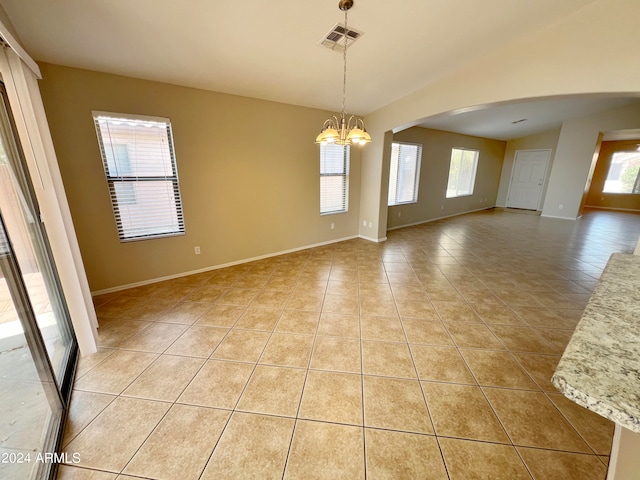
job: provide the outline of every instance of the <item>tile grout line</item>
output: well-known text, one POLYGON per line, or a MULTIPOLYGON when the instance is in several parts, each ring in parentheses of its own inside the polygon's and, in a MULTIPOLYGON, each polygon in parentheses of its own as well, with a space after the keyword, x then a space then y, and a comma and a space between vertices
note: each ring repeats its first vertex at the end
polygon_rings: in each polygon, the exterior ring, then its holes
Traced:
POLYGON ((362 423, 363 452, 364 466, 364 478, 366 480, 368 475, 367 452, 366 445, 367 431, 365 427, 366 423, 365 418, 365 403, 364 380, 364 357, 363 346, 362 323, 361 298, 360 283, 360 273, 358 269, 357 274, 357 284, 358 312, 359 334, 360 360, 360 379, 361 401, 362 423))
MULTIPOLYGON (((411 349, 405 327, 401 319, 400 312, 392 289, 391 288, 396 310, 405 339, 407 347, 420 389, 427 413, 438 449, 444 470, 448 479, 451 479, 451 475, 446 461, 444 455, 438 436, 431 411, 426 396, 415 361, 413 353, 411 349)), ((434 310, 435 310, 430 300, 428 300, 434 310)), ((422 282, 420 287, 424 289, 422 282)), ((413 266, 409 263, 412 269, 413 271, 413 266)), ((436 315, 439 315, 436 310, 436 315)))
MULTIPOLYGON (((282 470, 282 474, 281 478, 284 479, 287 469, 292 448, 300 411, 310 367, 315 347, 317 336, 317 332, 319 327, 322 309, 327 289, 325 285, 325 291, 322 303, 320 306, 320 312, 318 315, 318 322, 316 325, 308 361, 305 373, 305 376, 296 413, 293 422, 293 427, 291 433, 291 437, 287 448, 287 452, 282 470)), ((300 282, 300 277, 298 277, 298 281, 296 285, 300 282)), ((291 296, 295 290, 295 286, 292 292, 291 296)), ((277 328, 277 323, 274 329, 277 328)))
MULTIPOLYGON (((456 349, 459 355, 462 359, 467 369, 473 377, 476 383, 476 385, 480 391, 485 401, 490 408, 494 416, 498 421, 504 433, 509 440, 512 448, 517 454, 530 477, 533 479, 533 475, 530 471, 513 442, 513 440, 506 429, 502 421, 495 411, 494 407, 486 396, 484 391, 481 386, 476 375, 471 368, 467 360, 461 352, 457 342, 453 341, 456 349)), ((467 305, 475 312, 475 311, 457 287, 453 283, 452 285, 461 296, 466 305, 467 305)), ((506 345, 498 338, 497 340, 505 347, 505 351, 510 352, 506 345)), ((485 326, 486 324, 482 318, 478 316, 485 326)), ((447 326, 445 322, 445 328, 449 334, 447 326)), ((495 334, 491 331, 491 332, 495 338, 495 334)), ((489 291, 493 291, 490 288, 489 291)))
MULTIPOLYGON (((232 418, 237 411, 236 409, 258 365, 260 359, 267 347, 270 338, 273 332, 272 331, 266 341, 261 353, 256 360, 251 373, 248 377, 246 382, 235 403, 230 410, 230 414, 216 441, 214 446, 210 453, 198 478, 201 479, 215 453, 215 451, 227 428, 232 418)), ((249 302, 242 314, 240 314, 234 323, 229 329, 229 333, 248 309, 251 302, 249 302)), ((208 358, 210 359, 221 344, 222 344, 222 339, 208 358)), ((245 362, 249 364, 254 362, 245 362)), ((275 331, 275 324, 274 329, 275 331)))

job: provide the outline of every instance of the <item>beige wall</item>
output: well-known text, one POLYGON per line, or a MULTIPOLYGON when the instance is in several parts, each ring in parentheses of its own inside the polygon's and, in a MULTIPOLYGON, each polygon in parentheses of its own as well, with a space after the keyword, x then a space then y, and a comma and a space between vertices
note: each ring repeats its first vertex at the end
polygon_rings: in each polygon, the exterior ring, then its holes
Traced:
POLYGON ((391 228, 424 222, 438 218, 490 207, 495 205, 506 142, 429 129, 414 127, 394 134, 394 141, 422 144, 422 156, 418 197, 417 203, 388 207, 387 226, 391 228), (451 148, 463 148, 479 150, 479 158, 475 186, 473 195, 454 198, 446 198, 451 148))
POLYGON ((583 202, 586 196, 597 158, 595 154, 601 143, 602 133, 607 132, 640 128, 640 105, 635 104, 627 106, 609 110, 585 117, 565 121, 562 126, 558 142, 542 211, 543 216, 574 219, 580 215, 583 202))
MULTIPOLYGON (((640 3, 636 0, 597 0, 582 9, 514 42, 476 62, 368 115, 366 119, 367 129, 375 141, 389 131, 416 125, 430 116, 469 107, 558 95, 611 93, 622 94, 639 94, 640 62, 629 61, 629 45, 640 45, 640 30, 635 25, 640 14, 640 3)), ((386 234, 387 208, 382 207, 385 191, 378 186, 388 184, 388 161, 382 148, 372 148, 363 152, 360 218, 371 218, 380 239, 386 234)), ((580 187, 576 204, 580 203, 583 191, 580 187)), ((547 197, 553 181, 552 171, 547 197)), ((565 178, 560 178, 558 193, 565 178)), ((588 170, 588 166, 579 168, 588 170)))
POLYGON ((544 199, 551 170, 552 163, 561 129, 559 128, 537 134, 512 140, 506 143, 506 148, 500 181, 500 184, 496 201, 496 205, 502 207, 506 206, 513 168, 515 155, 518 150, 551 150, 550 155, 550 159, 547 171, 541 199, 544 199))
POLYGON ((357 235, 360 188, 360 149, 353 148, 351 158, 349 213, 319 216, 319 147, 312 142, 329 112, 47 64, 42 64, 41 91, 92 292, 215 266, 357 235), (93 110, 168 117, 172 123, 187 235, 121 244, 118 239, 91 114, 93 110), (201 246, 201 255, 194 255, 194 246, 201 246))
POLYGON ((640 140, 640 139, 629 141, 610 141, 602 142, 597 162, 586 201, 587 206, 640 211, 640 195, 636 194, 620 194, 604 193, 603 190, 608 173, 613 153, 620 151, 636 151, 640 140))

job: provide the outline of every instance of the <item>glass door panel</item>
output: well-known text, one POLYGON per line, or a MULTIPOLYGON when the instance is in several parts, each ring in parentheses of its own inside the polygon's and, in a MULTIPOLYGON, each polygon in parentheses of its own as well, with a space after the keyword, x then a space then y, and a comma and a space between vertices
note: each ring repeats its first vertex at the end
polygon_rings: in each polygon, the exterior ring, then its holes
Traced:
MULTIPOLYGON (((22 155, 16 140, 5 94, 1 91, 3 100, 0 104, 0 210, 5 220, 7 235, 11 240, 31 305, 33 309, 40 332, 45 342, 46 350, 58 383, 62 385, 69 361, 74 338, 71 328, 68 314, 55 269, 51 261, 44 230, 39 218, 39 213, 32 190, 30 181, 23 166, 22 155)), ((17 322, 13 319, 0 314, 0 321, 4 323, 17 322)))
POLYGON ((13 478, 17 479, 44 478, 52 466, 37 460, 37 455, 54 450, 63 409, 60 397, 38 337, 39 333, 28 327, 35 322, 29 303, 24 285, 21 281, 19 269, 0 215, 0 293, 3 322, 0 327, 0 478, 13 478))

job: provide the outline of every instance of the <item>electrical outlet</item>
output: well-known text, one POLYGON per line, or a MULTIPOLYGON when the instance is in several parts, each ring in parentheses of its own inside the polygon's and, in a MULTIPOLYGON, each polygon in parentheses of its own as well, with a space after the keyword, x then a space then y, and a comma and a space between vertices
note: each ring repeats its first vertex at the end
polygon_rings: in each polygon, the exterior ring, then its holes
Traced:
POLYGON ((560 210, 564 208, 564 205, 563 204, 559 204, 559 207, 558 207, 560 210))
POLYGON ((202 252, 201 251, 200 246, 195 246, 194 249, 195 254, 198 255, 202 252))
POLYGON ((330 228, 333 230, 335 228, 335 224, 333 222, 330 224, 330 228))
POLYGON ((399 217, 401 217, 401 212, 398 212, 397 215, 399 217))
POLYGON ((372 228, 372 222, 368 222, 368 227, 371 228, 372 228))
POLYGON ((363 220, 363 226, 366 227, 367 225, 367 221, 365 220, 363 220))

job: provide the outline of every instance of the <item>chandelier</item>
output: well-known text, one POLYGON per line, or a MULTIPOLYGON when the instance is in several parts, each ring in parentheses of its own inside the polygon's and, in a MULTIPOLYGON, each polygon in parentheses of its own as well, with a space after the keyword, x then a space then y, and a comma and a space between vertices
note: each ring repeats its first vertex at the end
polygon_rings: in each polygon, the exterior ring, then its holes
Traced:
POLYGON ((344 11, 345 20, 344 21, 343 82, 342 108, 339 119, 335 114, 324 122, 321 132, 316 138, 315 143, 324 145, 329 144, 345 145, 358 144, 363 145, 372 142, 370 135, 366 131, 363 119, 352 115, 347 119, 345 112, 347 69, 347 63, 348 17, 348 11, 353 5, 353 0, 339 0, 338 5, 339 9, 344 11))

